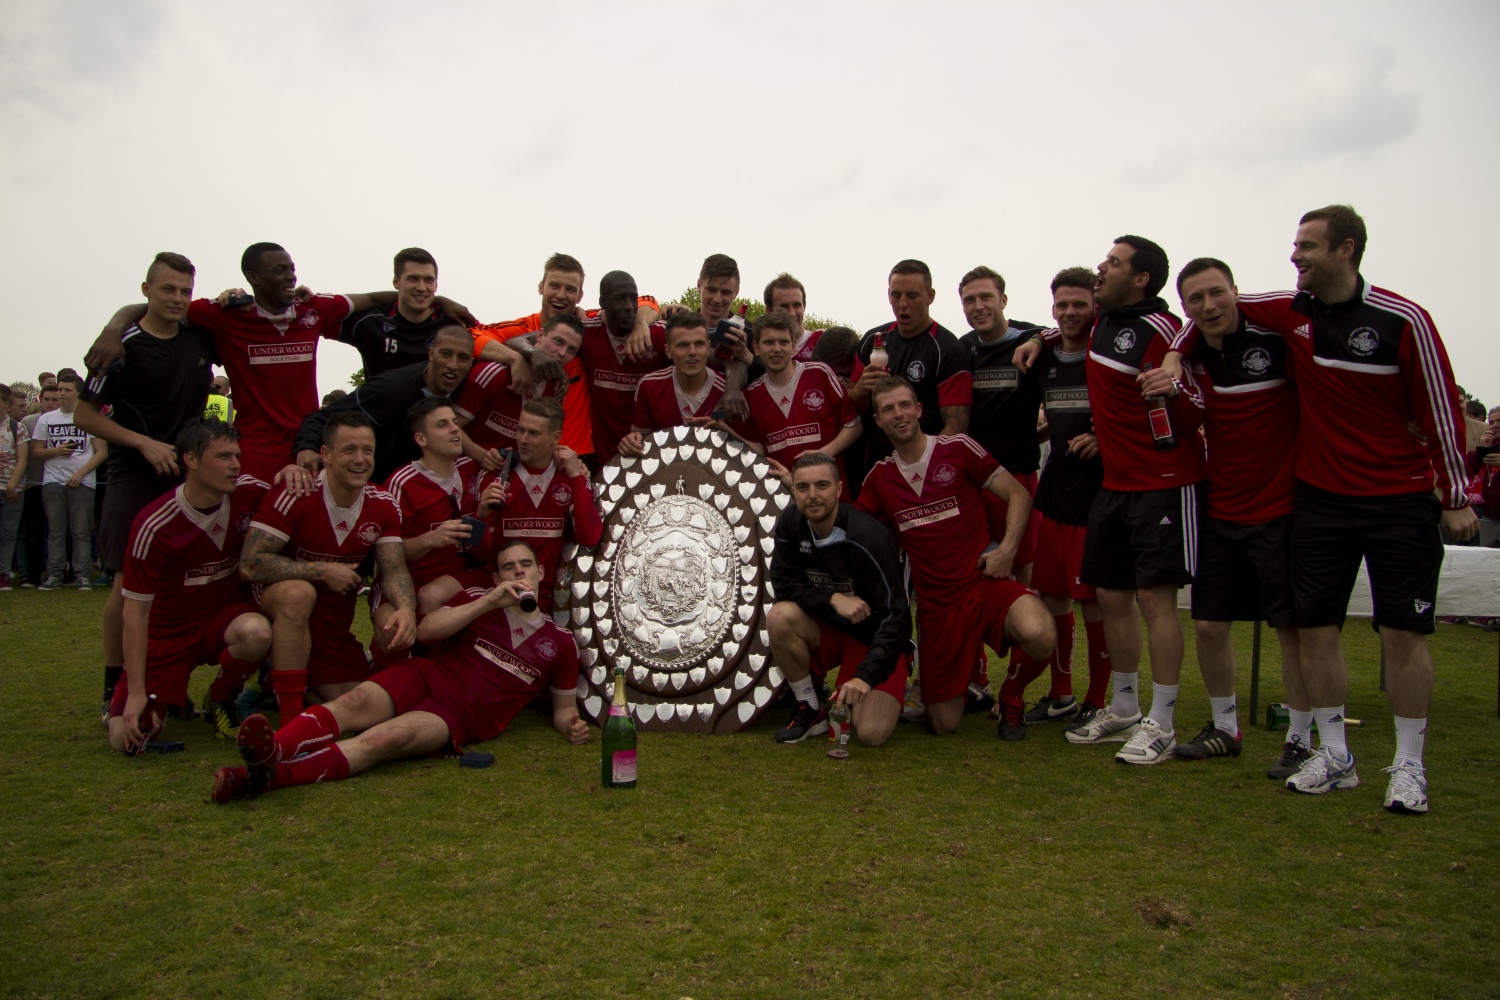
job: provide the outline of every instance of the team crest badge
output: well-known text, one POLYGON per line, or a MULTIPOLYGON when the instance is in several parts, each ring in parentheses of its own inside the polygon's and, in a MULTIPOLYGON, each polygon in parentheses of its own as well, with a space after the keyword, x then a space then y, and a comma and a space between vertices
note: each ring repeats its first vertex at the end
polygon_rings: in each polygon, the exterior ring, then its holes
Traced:
POLYGON ((1115 336, 1114 343, 1116 350, 1122 354, 1128 353, 1134 349, 1136 341, 1134 330, 1127 328, 1122 330, 1115 336))
POLYGON ((908 380, 914 383, 920 382, 925 377, 925 367, 920 360, 913 360, 907 367, 906 372, 908 380))
POLYGON ((815 411, 819 410, 824 406, 826 399, 824 395, 818 390, 814 389, 806 394, 803 399, 804 406, 809 410, 815 411))
POLYGON ((955 480, 957 473, 953 467, 946 464, 942 464, 930 474, 931 481, 940 486, 946 486, 950 484, 955 480))
POLYGON ((244 534, 248 532, 253 518, 252 514, 246 514, 241 517, 238 523, 237 529, 240 534, 244 534))
POLYGON ((1272 367, 1272 360, 1269 352, 1263 348, 1256 347, 1246 352, 1243 358, 1243 366, 1246 371, 1255 376, 1263 375, 1272 367))
POLYGON ((320 317, 318 311, 314 310, 309 310, 298 318, 299 325, 308 328, 314 327, 318 324, 320 317))
POLYGON ((572 493, 570 488, 565 485, 560 485, 552 491, 552 497, 555 502, 561 505, 565 505, 570 503, 572 499, 572 493))
POLYGON ((558 650, 554 641, 548 638, 538 639, 535 645, 536 652, 544 659, 552 659, 556 657, 558 650))
POLYGON ((1349 337, 1348 344, 1351 352, 1360 357, 1368 357, 1376 352, 1380 344, 1379 334, 1373 328, 1362 327, 1353 331, 1349 337))
POLYGON ((379 527, 375 524, 371 522, 363 522, 358 529, 357 536, 364 544, 374 544, 379 536, 379 527))

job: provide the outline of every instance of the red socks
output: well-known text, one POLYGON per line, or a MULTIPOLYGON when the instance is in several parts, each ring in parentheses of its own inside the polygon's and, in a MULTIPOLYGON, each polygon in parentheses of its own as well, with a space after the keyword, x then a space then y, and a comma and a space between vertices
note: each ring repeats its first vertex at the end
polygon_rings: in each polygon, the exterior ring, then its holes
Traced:
POLYGON ((975 685, 987 691, 991 688, 987 668, 987 655, 982 648, 979 653, 977 662, 971 673, 970 684, 975 685))
POLYGON ((1056 702, 1072 695, 1071 660, 1074 644, 1075 617, 1071 608, 1066 614, 1054 616, 1056 632, 1056 649, 1051 662, 1051 685, 1048 696, 1056 702))
POLYGON ((1014 646, 1011 652, 1010 668, 1000 690, 1000 701, 1010 704, 1024 703, 1024 693, 1027 686, 1044 672, 1047 666, 1047 661, 1037 659, 1019 646, 1014 646))
POLYGON ((281 761, 286 762, 320 749, 337 740, 340 735, 340 728, 332 713, 324 705, 315 705, 298 715, 276 732, 275 737, 281 761))
POLYGON ((298 671, 273 669, 269 676, 271 687, 277 698, 279 713, 284 720, 302 712, 306 687, 307 670, 298 671))
POLYGON ((1085 621, 1085 628, 1087 637, 1089 678, 1088 690, 1084 701, 1101 709, 1107 705, 1108 691, 1111 674, 1111 661, 1105 638, 1103 621, 1085 621))
POLYGON ((253 661, 239 659, 232 656, 227 648, 221 654, 219 658, 220 670, 210 687, 208 696, 211 701, 222 702, 234 698, 243 688, 244 682, 258 670, 262 661, 258 659, 253 661))
POLYGON ((292 761, 284 761, 276 765, 271 787, 276 788, 343 779, 349 777, 350 769, 348 760, 336 742, 292 761))

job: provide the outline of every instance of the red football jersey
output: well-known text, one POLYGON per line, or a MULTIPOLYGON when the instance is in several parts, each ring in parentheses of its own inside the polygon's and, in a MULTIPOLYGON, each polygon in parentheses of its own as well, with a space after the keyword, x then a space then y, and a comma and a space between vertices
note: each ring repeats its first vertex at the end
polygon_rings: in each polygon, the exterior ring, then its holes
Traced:
POLYGON ((763 445, 767 455, 789 468, 802 453, 820 450, 846 426, 859 424, 859 417, 839 378, 827 365, 814 362, 794 362, 794 371, 786 386, 778 387, 771 383, 769 374, 757 379, 743 391, 749 411, 747 420, 733 422, 733 429, 747 440, 763 445))
POLYGON ((1182 393, 1167 404, 1178 445, 1170 450, 1157 450, 1153 439, 1149 407, 1136 380, 1147 364, 1158 365, 1170 348, 1181 325, 1158 298, 1141 304, 1100 312, 1092 333, 1086 367, 1089 400, 1104 472, 1103 487, 1119 492, 1140 492, 1185 486, 1204 481, 1206 474, 1202 442, 1198 432, 1202 419, 1202 394, 1189 375, 1185 375, 1182 393))
POLYGON ((819 329, 810 331, 805 330, 795 345, 794 360, 800 362, 811 362, 814 349, 824 330, 819 329))
POLYGON ((855 505, 892 527, 909 560, 919 601, 934 607, 958 604, 980 575, 979 560, 991 540, 981 494, 1002 468, 977 442, 965 435, 929 435, 922 459, 909 466, 893 452, 875 464, 866 477, 855 505))
MULTIPOLYGON (((384 489, 395 501, 400 513, 403 538, 413 538, 433 530, 445 521, 475 515, 480 497, 495 477, 466 456, 455 460, 454 475, 448 479, 441 479, 420 461, 410 463, 391 474, 384 489)), ((468 561, 458 548, 450 545, 430 550, 427 554, 407 562, 414 584, 418 588, 443 575, 456 575, 468 569, 468 561)), ((471 550, 477 560, 486 561, 492 549, 492 540, 487 533, 485 538, 471 550)), ((492 529, 495 518, 493 512, 488 520, 492 529)))
POLYGON ((463 428, 473 442, 483 448, 514 449, 521 407, 526 400, 543 395, 557 396, 561 388, 553 381, 538 382, 522 386, 513 386, 510 367, 492 362, 477 362, 454 402, 455 412, 469 422, 463 428))
POLYGON ((641 377, 636 387, 632 428, 646 432, 682 425, 688 417, 710 417, 724 395, 725 381, 723 374, 709 368, 708 376, 696 394, 690 396, 683 392, 677 382, 674 369, 668 368, 641 377))
MULTIPOLYGON (((559 626, 546 615, 538 615, 528 621, 511 608, 484 614, 448 640, 448 647, 437 656, 439 660, 469 668, 471 678, 476 675, 492 682, 495 692, 518 694, 529 698, 542 692, 544 686, 559 695, 572 695, 577 688, 579 662, 577 648, 571 633, 559 626)), ((458 607, 482 598, 489 591, 476 587, 458 592, 448 603, 448 607, 458 607)), ((484 700, 484 692, 475 691, 478 700, 484 700)))
POLYGON ((1341 495, 1382 496, 1437 490, 1447 509, 1466 505, 1465 430, 1451 363, 1430 315, 1422 307, 1390 291, 1367 284, 1361 276, 1353 301, 1328 305, 1310 295, 1285 292, 1240 297, 1239 308, 1246 318, 1284 335, 1292 374, 1297 382, 1300 417, 1296 479, 1341 495), (1424 436, 1419 440, 1406 427, 1414 419, 1424 436))
POLYGON ((644 361, 631 361, 624 357, 625 340, 614 338, 608 331, 603 314, 587 319, 579 355, 589 380, 594 451, 601 463, 617 454, 620 440, 631 431, 636 386, 643 375, 670 367, 666 354, 665 323, 658 322, 650 328, 656 354, 644 361))
POLYGON ((550 611, 553 591, 565 538, 571 533, 581 547, 590 548, 598 544, 602 535, 602 519, 585 471, 575 478, 566 478, 553 462, 540 471, 534 471, 517 462, 508 485, 509 500, 501 512, 499 528, 502 541, 525 540, 536 551, 542 582, 538 596, 545 610, 550 611))
MULTIPOLYGON (((349 508, 337 508, 326 483, 320 477, 320 488, 309 496, 298 497, 283 486, 273 489, 258 508, 252 525, 286 542, 281 555, 305 562, 343 563, 358 567, 376 544, 401 544, 401 516, 391 495, 368 483, 349 508)), ((352 621, 357 599, 357 592, 337 593, 317 582, 317 611, 320 621, 346 628, 352 621)))
POLYGON ((223 309, 206 299, 192 301, 188 311, 189 322, 212 332, 215 346, 235 392, 235 422, 247 451, 284 453, 287 462, 291 462, 293 441, 304 417, 319 408, 315 363, 318 338, 339 339, 342 321, 351 311, 350 301, 342 295, 316 295, 293 306, 285 313, 273 316, 256 307, 249 311, 223 309))
POLYGON ((167 636, 200 628, 207 612, 249 600, 249 594, 239 575, 239 557, 255 511, 270 486, 249 476, 240 476, 234 493, 223 499, 217 509, 207 514, 186 504, 182 485, 144 507, 133 521, 122 581, 122 594, 132 600, 153 602, 147 636, 167 636))
POLYGON ((1242 322, 1240 328, 1225 337, 1219 350, 1200 340, 1191 358, 1185 361, 1204 393, 1208 480, 1208 516, 1234 524, 1260 524, 1292 513, 1294 486, 1293 473, 1298 441, 1298 406, 1294 384, 1288 380, 1286 345, 1282 337, 1268 328, 1242 322))

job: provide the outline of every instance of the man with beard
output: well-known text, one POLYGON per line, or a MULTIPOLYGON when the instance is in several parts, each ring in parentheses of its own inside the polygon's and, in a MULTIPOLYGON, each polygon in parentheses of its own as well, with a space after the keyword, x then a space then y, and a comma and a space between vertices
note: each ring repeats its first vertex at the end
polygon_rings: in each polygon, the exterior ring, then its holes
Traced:
POLYGON ((427 362, 390 370, 362 384, 352 392, 305 416, 295 442, 297 462, 282 474, 287 480, 300 469, 315 473, 319 466, 323 426, 334 413, 359 413, 365 416, 376 434, 374 480, 382 482, 399 467, 417 458, 420 453, 406 429, 406 415, 412 405, 425 397, 450 398, 463 387, 473 364, 472 339, 465 328, 453 324, 438 329, 427 352, 427 362))

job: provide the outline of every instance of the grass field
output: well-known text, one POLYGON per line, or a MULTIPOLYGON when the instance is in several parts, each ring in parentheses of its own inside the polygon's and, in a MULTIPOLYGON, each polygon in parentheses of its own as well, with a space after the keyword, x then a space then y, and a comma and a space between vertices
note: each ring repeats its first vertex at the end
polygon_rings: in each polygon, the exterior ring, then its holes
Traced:
MULTIPOLYGON (((1001 744, 990 721, 971 716, 957 737, 940 740, 903 725, 886 747, 831 762, 820 745, 773 747, 774 719, 736 737, 642 736, 640 788, 630 793, 599 789, 598 744, 572 749, 535 713, 489 745, 497 766, 477 772, 437 759, 397 763, 341 784, 293 789, 222 808, 205 802, 213 769, 238 759, 200 723, 174 725, 186 753, 129 760, 108 751, 98 719, 98 623, 103 594, 16 592, 0 595, 0 875, 0 988, 10 996, 171 997, 911 997, 915 996, 1470 997, 1500 994, 1500 728, 1495 717, 1495 636, 1443 625, 1433 641, 1440 669, 1428 754, 1434 809, 1427 817, 1390 816, 1380 806, 1394 736, 1376 678, 1375 638, 1362 622, 1345 636, 1355 672, 1348 713, 1368 721, 1351 735, 1363 786, 1319 797, 1294 796, 1263 776, 1281 736, 1246 727, 1246 753, 1236 760, 1127 769, 1112 762, 1112 749, 1070 746, 1055 725, 1034 728, 1023 744, 1001 744)), ((1179 736, 1191 736, 1209 715, 1201 684, 1189 669, 1179 710, 1179 736)), ((1262 705, 1281 696, 1274 641, 1263 669, 1262 705)), ((1248 628, 1236 637, 1248 676, 1248 628)))

